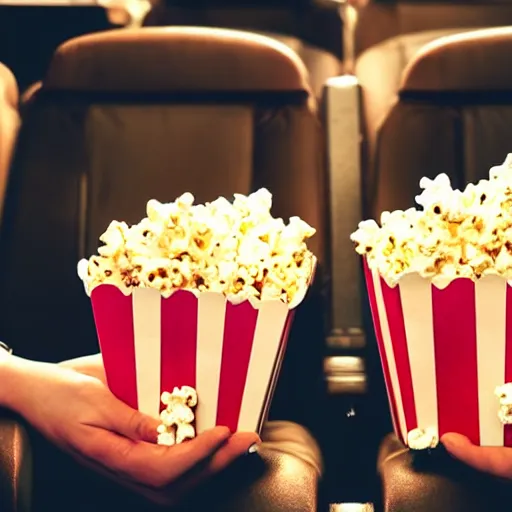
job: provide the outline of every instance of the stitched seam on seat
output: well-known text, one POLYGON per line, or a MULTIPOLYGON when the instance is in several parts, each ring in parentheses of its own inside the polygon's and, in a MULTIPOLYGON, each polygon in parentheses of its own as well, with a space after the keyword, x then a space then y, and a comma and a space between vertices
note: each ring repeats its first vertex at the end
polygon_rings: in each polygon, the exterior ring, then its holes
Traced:
POLYGON ((388 456, 384 459, 383 464, 385 464, 390 461, 402 455, 407 452, 408 452, 409 449, 406 447, 388 456))

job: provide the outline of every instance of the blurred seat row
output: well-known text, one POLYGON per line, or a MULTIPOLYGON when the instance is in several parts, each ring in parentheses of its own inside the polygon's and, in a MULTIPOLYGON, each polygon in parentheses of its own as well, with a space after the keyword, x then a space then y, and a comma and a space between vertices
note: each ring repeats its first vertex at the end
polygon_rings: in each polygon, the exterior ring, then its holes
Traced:
MULTIPOLYGON (((113 27, 101 7, 38 7, 0 6, 0 110, 0 196, 2 205, 0 241, 0 339, 5 339, 24 357, 53 361, 95 352, 97 343, 89 307, 76 273, 77 260, 96 251, 98 237, 113 217, 135 223, 143 214, 148 197, 167 201, 190 189, 199 202, 267 186, 274 195, 274 216, 299 215, 318 229, 311 247, 321 262, 314 285, 295 322, 270 416, 263 457, 267 465, 248 483, 231 476, 231 489, 213 486, 208 501, 211 510, 327 510, 328 502, 371 501, 377 511, 492 510, 498 483, 479 480, 477 474, 460 478, 449 472, 428 475, 418 471, 410 454, 392 437, 383 438, 392 428, 358 260, 348 238, 363 216, 379 217, 381 211, 412 206, 420 178, 446 172, 458 187, 481 178, 511 150, 507 127, 512 113, 512 77, 507 64, 512 42, 512 1, 301 2, 270 0, 256 4, 227 1, 193 3, 171 0, 155 3, 140 28, 113 27), (36 33, 41 43, 27 46, 21 40, 36 33)), ((71 463, 29 431, 34 468, 30 468, 30 444, 19 421, 7 415, 0 420, 0 505, 7 511, 28 511, 27 491, 33 493, 32 510, 68 510, 70 501, 59 490, 64 485, 81 494, 81 510, 94 509, 93 493, 82 496, 85 480, 99 492, 118 494, 88 474, 69 471, 71 463), (49 475, 48 459, 59 461, 59 471, 49 475)))

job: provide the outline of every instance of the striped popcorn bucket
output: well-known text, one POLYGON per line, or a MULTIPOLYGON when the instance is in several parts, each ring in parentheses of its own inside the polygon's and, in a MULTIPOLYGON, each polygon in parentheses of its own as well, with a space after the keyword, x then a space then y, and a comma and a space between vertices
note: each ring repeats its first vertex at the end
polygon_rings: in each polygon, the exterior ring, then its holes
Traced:
POLYGON ((496 387, 512 380, 512 289, 503 278, 496 276, 485 277, 475 283, 468 279, 461 278, 453 280, 445 289, 440 289, 418 275, 406 275, 395 288, 389 287, 376 271, 370 270, 365 261, 365 274, 368 292, 395 432, 402 442, 406 443, 408 432, 416 428, 432 428, 441 436, 449 431, 466 435, 473 443, 484 446, 512 446, 512 426, 502 424, 498 417, 499 401, 494 392, 496 387))
POLYGON ((228 302, 222 293, 204 292, 197 297, 190 291, 178 290, 168 298, 163 298, 158 290, 137 288, 127 297, 114 285, 100 285, 92 291, 91 298, 95 322, 109 387, 117 397, 132 407, 157 418, 163 407, 160 402, 161 393, 184 385, 194 387, 198 394, 199 401, 196 411, 196 429, 198 433, 218 425, 227 426, 233 431, 260 431, 267 414, 283 357, 294 311, 281 301, 246 301, 237 305, 228 302))

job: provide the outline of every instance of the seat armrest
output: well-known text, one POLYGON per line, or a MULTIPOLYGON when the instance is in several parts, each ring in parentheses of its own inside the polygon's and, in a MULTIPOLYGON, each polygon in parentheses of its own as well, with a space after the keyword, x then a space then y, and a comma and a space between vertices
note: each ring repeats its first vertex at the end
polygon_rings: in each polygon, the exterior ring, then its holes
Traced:
POLYGON ((0 511, 5 512, 29 512, 31 504, 32 468, 31 450, 27 432, 18 418, 5 409, 0 409, 0 511))
POLYGON ((506 481, 493 478, 473 470, 450 457, 441 445, 429 455, 425 453, 414 455, 393 435, 389 435, 384 440, 380 448, 378 459, 378 471, 382 488, 382 512, 484 512, 503 509, 512 497, 512 481, 506 481))
POLYGON ((332 307, 331 312, 331 334, 327 344, 334 348, 361 348, 364 344, 362 312, 362 283, 361 258, 356 253, 349 239, 351 233, 355 231, 363 216, 361 156, 360 87, 356 77, 350 74, 329 79, 325 84, 323 101, 324 119, 327 134, 328 182, 330 210, 330 250, 332 307))
POLYGON ((291 422, 277 421, 267 423, 262 435, 263 442, 258 453, 243 456, 224 471, 202 486, 200 495, 187 499, 183 511, 195 511, 204 510, 205 496, 208 496, 208 510, 215 512, 314 512, 318 510, 318 490, 321 477, 322 465, 319 448, 311 435, 303 428, 291 422))

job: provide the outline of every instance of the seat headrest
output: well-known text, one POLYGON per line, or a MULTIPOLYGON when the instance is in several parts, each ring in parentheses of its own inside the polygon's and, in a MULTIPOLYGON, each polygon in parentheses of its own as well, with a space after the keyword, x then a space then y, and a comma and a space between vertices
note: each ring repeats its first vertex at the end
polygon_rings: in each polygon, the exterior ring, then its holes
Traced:
POLYGON ((18 107, 19 96, 17 83, 15 78, 12 72, 4 65, 0 62, 0 108, 3 104, 7 104, 9 107, 17 109, 18 107))
POLYGON ((147 92, 167 93, 171 92, 262 91, 309 91, 306 68, 298 56, 285 45, 267 37, 235 30, 195 27, 149 27, 140 29, 120 29, 86 35, 68 41, 59 47, 54 55, 43 83, 43 88, 75 91, 128 92, 142 93, 147 92))
POLYGON ((424 46, 415 56, 404 71, 400 88, 402 92, 482 91, 495 90, 510 90, 512 86, 512 68, 508 62, 512 53, 512 27, 499 27, 473 31, 442 37, 424 46))

